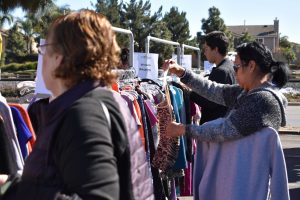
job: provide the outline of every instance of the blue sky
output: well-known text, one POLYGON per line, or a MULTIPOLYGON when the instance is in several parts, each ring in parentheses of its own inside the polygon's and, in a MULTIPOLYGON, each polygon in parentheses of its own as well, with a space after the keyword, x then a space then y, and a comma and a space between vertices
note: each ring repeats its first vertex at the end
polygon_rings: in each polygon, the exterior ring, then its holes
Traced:
MULTIPOLYGON (((179 11, 185 11, 187 14, 187 18, 189 22, 191 35, 195 36, 197 31, 201 31, 201 18, 208 18, 208 9, 213 6, 217 7, 221 11, 221 16, 224 20, 226 25, 244 25, 244 21, 246 25, 272 25, 276 16, 279 20, 279 30, 282 36, 288 36, 289 40, 300 44, 300 0, 250 0, 246 1, 232 0, 150 0, 152 6, 151 9, 154 13, 162 4, 163 8, 163 14, 168 11, 173 6, 177 6, 179 11)), ((91 8, 91 2, 95 3, 97 0, 56 0, 56 4, 61 6, 64 5, 69 5, 71 9, 77 10, 81 8, 91 8)), ((128 2, 128 0, 123 1, 128 2)))

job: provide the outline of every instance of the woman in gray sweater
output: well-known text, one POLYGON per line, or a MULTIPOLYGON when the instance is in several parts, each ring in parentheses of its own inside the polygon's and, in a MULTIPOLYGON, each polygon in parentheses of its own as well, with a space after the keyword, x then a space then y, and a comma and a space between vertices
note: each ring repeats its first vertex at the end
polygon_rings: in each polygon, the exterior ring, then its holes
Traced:
POLYGON ((204 141, 219 142, 240 138, 251 134, 265 127, 271 127, 278 131, 280 126, 285 126, 286 122, 285 113, 284 109, 287 104, 287 100, 278 90, 285 85, 288 80, 289 72, 288 66, 283 63, 275 61, 270 50, 263 45, 256 42, 250 43, 245 43, 237 47, 237 55, 235 61, 235 68, 238 85, 226 85, 213 82, 193 73, 189 70, 186 70, 172 60, 166 61, 163 66, 163 70, 169 70, 169 72, 180 77, 182 82, 200 95, 216 103, 226 106, 229 110, 226 116, 206 123, 200 126, 194 125, 185 125, 172 122, 167 127, 167 134, 170 136, 175 136, 187 134, 198 140, 204 141))
POLYGON ((197 140, 197 146, 194 165, 193 182, 194 200, 204 199, 219 200, 238 200, 267 199, 268 190, 273 200, 289 200, 287 175, 284 158, 277 130, 286 123, 284 107, 287 101, 278 89, 285 85, 288 79, 289 69, 284 63, 274 61, 271 52, 264 45, 254 42, 238 46, 235 62, 235 68, 238 85, 225 85, 207 80, 183 68, 172 61, 167 61, 163 67, 172 73, 181 77, 181 81, 190 87, 199 94, 210 100, 228 107, 228 112, 225 117, 207 122, 199 126, 195 125, 186 125, 170 122, 167 126, 166 134, 170 136, 176 136, 185 134, 190 135, 197 140))

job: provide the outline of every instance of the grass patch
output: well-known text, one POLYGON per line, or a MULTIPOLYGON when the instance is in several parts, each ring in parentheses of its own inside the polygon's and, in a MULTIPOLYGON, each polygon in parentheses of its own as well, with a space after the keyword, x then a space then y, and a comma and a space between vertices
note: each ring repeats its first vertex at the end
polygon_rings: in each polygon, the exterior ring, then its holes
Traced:
POLYGON ((300 102, 300 94, 292 94, 288 93, 290 94, 284 94, 284 95, 288 100, 288 102, 300 102))

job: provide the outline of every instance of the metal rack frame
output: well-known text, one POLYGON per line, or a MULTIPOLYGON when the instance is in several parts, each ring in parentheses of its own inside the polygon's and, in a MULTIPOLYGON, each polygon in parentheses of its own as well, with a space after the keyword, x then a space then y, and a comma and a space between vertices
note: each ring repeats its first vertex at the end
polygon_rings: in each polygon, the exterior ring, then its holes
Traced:
POLYGON ((184 49, 186 48, 191 49, 197 51, 197 57, 198 63, 197 63, 199 70, 201 67, 201 52, 200 48, 195 47, 183 44, 182 45, 181 50, 181 54, 184 55, 184 49))
POLYGON ((129 58, 129 63, 132 68, 133 66, 133 62, 134 46, 134 40, 133 33, 129 30, 116 27, 112 27, 113 30, 118 33, 121 33, 129 35, 130 40, 129 49, 130 53, 129 58))
POLYGON ((167 40, 154 37, 150 36, 147 36, 146 40, 145 41, 145 52, 148 54, 150 50, 150 42, 151 40, 155 42, 167 44, 175 46, 177 46, 177 63, 180 63, 181 65, 180 60, 180 51, 181 53, 180 43, 167 40))

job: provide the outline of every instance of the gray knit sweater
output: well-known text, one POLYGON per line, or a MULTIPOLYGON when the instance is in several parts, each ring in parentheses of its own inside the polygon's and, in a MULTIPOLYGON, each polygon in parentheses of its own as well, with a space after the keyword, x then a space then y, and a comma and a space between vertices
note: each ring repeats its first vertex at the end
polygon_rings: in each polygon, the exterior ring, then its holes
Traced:
POLYGON ((265 127, 271 127, 278 131, 280 126, 285 126, 286 122, 285 113, 285 108, 287 104, 287 100, 272 83, 265 83, 260 87, 247 92, 237 85, 229 85, 219 84, 206 79, 186 69, 185 75, 180 80, 192 89, 192 90, 211 101, 229 107, 229 110, 226 116, 206 123, 200 126, 196 125, 186 125, 186 134, 190 135, 194 138, 202 141, 221 142, 229 140, 236 139, 249 135, 265 127))

